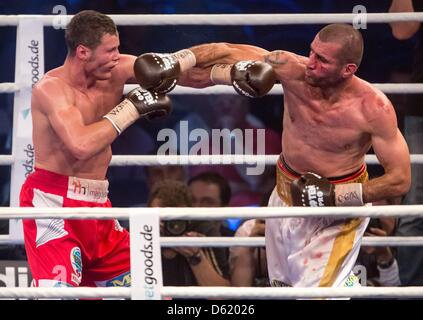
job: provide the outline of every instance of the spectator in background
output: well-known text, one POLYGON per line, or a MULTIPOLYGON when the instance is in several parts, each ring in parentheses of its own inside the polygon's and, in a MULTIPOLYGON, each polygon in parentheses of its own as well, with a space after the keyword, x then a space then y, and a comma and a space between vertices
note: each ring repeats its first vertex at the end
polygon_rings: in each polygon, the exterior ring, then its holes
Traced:
MULTIPOLYGON (((258 286, 256 287, 270 286, 267 268, 266 252, 265 247, 231 247, 229 260, 231 280, 232 286, 258 286)), ((235 237, 265 237, 265 220, 261 219, 250 219, 241 224, 241 226, 236 230, 235 237)), ((263 195, 260 206, 267 206, 271 193, 271 191, 263 195)))
MULTIPOLYGON (((414 154, 419 154, 423 153, 423 94, 412 94, 407 97, 407 105, 406 114, 404 120, 404 135, 411 153, 414 154)), ((401 281, 404 286, 419 286, 423 285, 423 247, 398 247, 397 256, 401 281)), ((417 21, 410 21, 408 22, 394 22, 390 24, 394 37, 400 40, 405 40, 417 35, 417 45, 414 52, 414 58, 411 77, 411 82, 423 83, 423 29, 421 23, 417 21)), ((411 188, 404 201, 405 204, 423 204, 423 168, 422 164, 412 164, 411 168, 412 172, 412 181, 411 188)), ((423 219, 415 217, 400 218, 396 232, 396 236, 423 236, 423 219)), ((411 0, 392 0, 389 12, 406 12, 423 11, 423 1, 411 0)))
MULTIPOLYGON (((227 248, 174 247, 162 249, 163 282, 165 286, 230 286, 228 272, 228 259, 227 248)), ((189 190, 185 184, 179 181, 164 180, 155 184, 150 194, 148 204, 151 207, 192 207, 192 202, 189 190)), ((219 224, 212 221, 203 221, 194 220, 190 221, 166 221, 161 223, 161 236, 183 236, 188 237, 211 236, 220 236, 219 224)))
MULTIPOLYGON (((241 143, 245 154, 249 153, 245 142, 247 129, 253 129, 253 150, 252 154, 259 154, 261 146, 264 148, 262 154, 280 154, 281 150, 281 135, 272 129, 264 129, 264 124, 249 112, 249 100, 245 97, 234 95, 221 95, 214 96, 207 101, 211 108, 209 123, 209 133, 213 129, 227 129, 231 131, 229 139, 226 139, 230 146, 224 146, 225 140, 221 141, 220 147, 220 153, 224 155, 224 151, 227 147, 235 155, 236 143, 241 143), (261 129, 265 130, 264 141, 259 144, 257 140, 257 129, 261 129), (235 139, 235 135, 231 132, 236 129, 240 129, 243 135, 243 139, 235 139)), ((230 206, 238 206, 259 205, 262 195, 273 188, 275 181, 275 174, 274 169, 270 167, 266 167, 264 173, 259 175, 248 175, 246 170, 249 165, 220 165, 216 166, 196 166, 192 168, 190 174, 195 175, 205 171, 214 171, 225 177, 229 182, 232 192, 232 196, 230 206)), ((218 142, 211 141, 210 144, 218 142)), ((210 146, 210 153, 213 151, 210 146)))
POLYGON ((231 197, 231 189, 226 179, 219 174, 211 171, 209 172, 204 172, 190 179, 188 183, 191 192, 193 197, 193 207, 225 207, 229 204, 231 197))
MULTIPOLYGON (((189 180, 188 185, 192 195, 193 203, 193 207, 227 207, 231 199, 231 189, 226 179, 216 172, 208 171, 210 172, 203 172, 189 180)), ((220 224, 220 228, 222 236, 234 236, 233 224, 237 227, 239 224, 239 219, 229 219, 222 222, 215 222, 220 224)))
MULTIPOLYGON (((357 264, 362 265, 366 268, 367 286, 399 286, 401 283, 399 276, 399 272, 397 260, 396 260, 391 248, 386 246, 377 246, 373 247, 369 246, 362 246, 357 260, 357 264)), ((394 233, 396 225, 396 218, 378 218, 370 220, 369 225, 364 235, 367 236, 390 236, 394 233)))
POLYGON ((185 182, 186 176, 185 170, 183 166, 177 165, 155 165, 147 167, 147 183, 150 191, 156 183, 166 180, 173 180, 178 181, 185 182))
MULTIPOLYGON (((267 272, 266 253, 264 247, 230 247, 230 261, 229 259, 230 266, 231 284, 234 286, 248 287, 255 286, 269 286, 269 281, 267 272)), ((265 220, 257 219, 252 219, 244 222, 238 229, 235 234, 235 237, 264 237, 265 233, 265 220)))

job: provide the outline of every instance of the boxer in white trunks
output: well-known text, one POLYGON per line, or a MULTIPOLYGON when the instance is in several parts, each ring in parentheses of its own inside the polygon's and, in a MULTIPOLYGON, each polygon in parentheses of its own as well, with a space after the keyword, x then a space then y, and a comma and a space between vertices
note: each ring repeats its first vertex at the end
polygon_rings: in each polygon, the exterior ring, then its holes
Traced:
MULTIPOLYGON (((269 206, 357 206, 402 195, 410 188, 410 159, 407 144, 398 128, 395 111, 389 99, 378 89, 355 75, 363 56, 363 40, 359 31, 347 24, 331 24, 320 30, 311 43, 308 57, 281 50, 271 52, 254 46, 240 44, 218 43, 205 44, 189 48, 190 54, 195 56, 195 67, 181 73, 176 69, 172 77, 178 79, 180 85, 195 87, 204 87, 216 84, 232 85, 238 93, 252 97, 264 96, 278 80, 284 88, 284 106, 282 144, 282 154, 277 165, 277 184, 269 201, 269 206), (365 154, 372 148, 385 171, 382 176, 369 180, 365 164, 365 154)), ((304 218, 270 219, 266 221, 266 249, 270 281, 273 286, 332 286, 355 285, 351 273, 368 219, 331 219, 323 218, 304 218)), ((154 90, 163 83, 169 71, 162 68, 150 58, 155 54, 144 54, 135 61, 135 75, 143 87, 154 90), (162 79, 155 82, 150 79, 162 79)))

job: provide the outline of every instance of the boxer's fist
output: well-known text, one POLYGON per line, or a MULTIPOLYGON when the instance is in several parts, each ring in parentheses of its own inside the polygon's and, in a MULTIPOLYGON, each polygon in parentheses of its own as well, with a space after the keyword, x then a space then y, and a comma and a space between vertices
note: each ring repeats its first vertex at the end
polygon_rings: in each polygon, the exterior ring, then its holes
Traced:
POLYGON ((335 200, 334 185, 330 183, 327 179, 313 173, 306 173, 296 180, 291 183, 291 194, 294 207, 295 206, 316 207, 335 206, 335 200))
POLYGON ((159 119, 167 117, 171 112, 172 108, 170 99, 164 94, 155 92, 151 92, 147 90, 140 88, 136 88, 131 91, 126 95, 126 99, 134 105, 138 112, 140 117, 147 118, 145 119, 152 120, 159 119))
POLYGON ((154 90, 161 93, 165 93, 171 91, 176 86, 178 77, 181 72, 179 62, 170 55, 166 54, 147 53, 139 56, 134 63, 134 72, 137 82, 144 88, 148 90, 154 90))
POLYGON ((233 87, 238 93, 252 98, 266 95, 272 88, 276 81, 276 75, 271 65, 267 63, 259 61, 238 61, 231 69, 231 79, 233 87))
POLYGON ((291 193, 293 204, 294 206, 315 207, 338 206, 364 206, 362 192, 362 184, 360 183, 334 184, 330 183, 329 180, 314 173, 308 172, 296 180, 291 183, 291 193))
POLYGON ((116 106, 108 113, 103 117, 111 122, 113 126, 119 134, 137 120, 141 117, 149 120, 153 120, 166 117, 171 111, 171 103, 169 98, 163 94, 155 92, 151 92, 142 88, 137 88, 132 90, 128 93, 123 101, 116 106))
POLYGON ((170 54, 147 53, 141 55, 135 60, 133 68, 136 80, 144 89, 151 90, 161 93, 166 93, 174 89, 177 83, 177 80, 181 72, 189 69, 196 64, 196 60, 194 54, 189 50, 186 49, 170 54))

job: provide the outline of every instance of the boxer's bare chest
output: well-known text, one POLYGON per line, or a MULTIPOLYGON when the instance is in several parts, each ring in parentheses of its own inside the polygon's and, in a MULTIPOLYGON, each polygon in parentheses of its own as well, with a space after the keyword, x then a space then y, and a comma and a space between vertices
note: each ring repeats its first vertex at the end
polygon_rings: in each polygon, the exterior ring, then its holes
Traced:
POLYGON ((305 144, 312 145, 327 151, 344 151, 353 148, 360 148, 369 141, 369 135, 364 131, 366 121, 361 108, 363 102, 361 97, 349 97, 340 99, 334 102, 326 101, 306 93, 302 95, 287 94, 285 98, 285 104, 284 129, 288 129, 298 137, 298 140, 305 144))
POLYGON ((88 125, 99 120, 109 111, 116 105, 119 103, 122 98, 122 87, 117 90, 112 85, 108 84, 103 84, 84 91, 73 89, 74 104, 80 111, 84 121, 84 125, 88 125))

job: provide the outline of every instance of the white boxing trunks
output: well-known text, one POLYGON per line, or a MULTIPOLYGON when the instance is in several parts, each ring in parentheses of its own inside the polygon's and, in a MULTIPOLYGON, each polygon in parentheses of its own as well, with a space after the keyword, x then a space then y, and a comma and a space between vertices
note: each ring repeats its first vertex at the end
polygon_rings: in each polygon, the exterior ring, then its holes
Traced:
MULTIPOLYGON (((363 235, 370 218, 360 219, 362 218, 337 219, 321 217, 314 218, 283 218, 266 220, 266 251, 270 282, 272 286, 317 287, 333 287, 358 285, 358 278, 353 275, 352 270, 358 255, 363 235)), ((281 157, 277 164, 277 184, 273 191, 269 200, 268 206, 275 207, 291 206, 290 183, 300 176, 287 166, 281 157)), ((344 183, 363 182, 369 180, 365 164, 359 170, 345 177, 329 178, 332 183, 344 183)))

